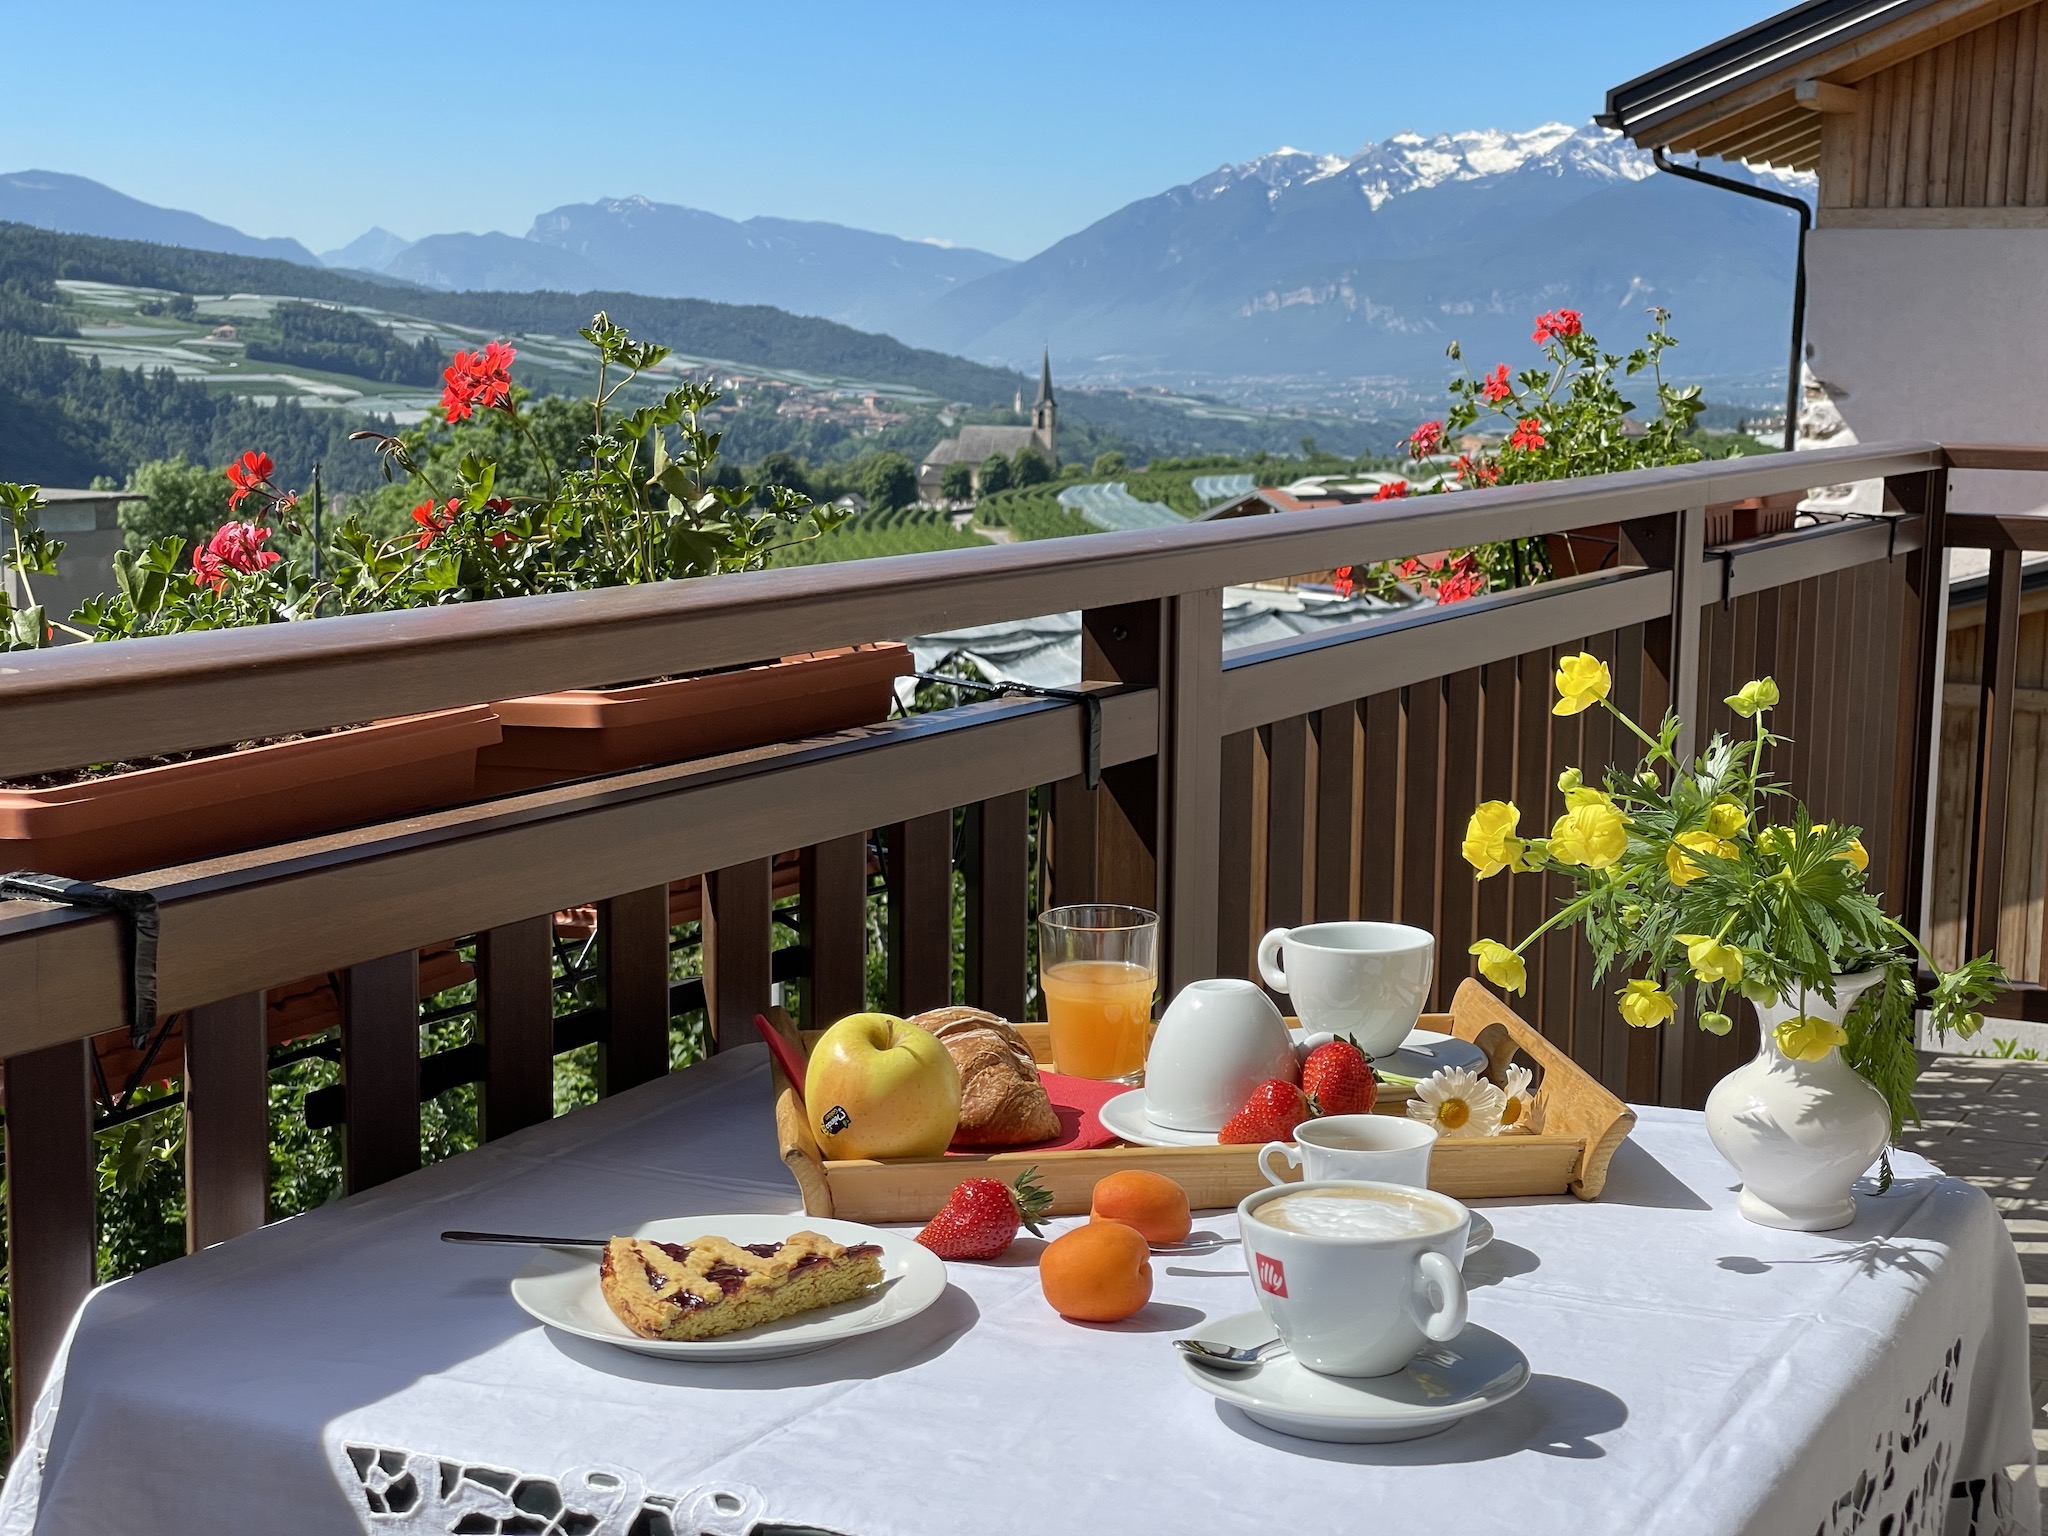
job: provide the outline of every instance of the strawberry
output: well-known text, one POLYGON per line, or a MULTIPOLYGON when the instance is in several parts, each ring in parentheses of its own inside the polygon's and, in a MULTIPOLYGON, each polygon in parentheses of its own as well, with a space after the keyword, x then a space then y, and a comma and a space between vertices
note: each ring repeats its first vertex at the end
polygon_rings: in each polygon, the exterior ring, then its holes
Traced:
POLYGON ((1222 1145, 1252 1144, 1291 1139, 1295 1128, 1310 1115, 1310 1106, 1299 1088, 1283 1079, 1269 1079, 1255 1088, 1243 1106, 1223 1127, 1217 1140, 1222 1145))
POLYGON ((990 1177, 969 1178, 956 1187, 943 1208, 917 1235, 916 1240, 943 1259, 954 1260, 996 1258, 1006 1251, 1022 1226, 1041 1236, 1039 1220, 1048 1210, 1053 1195, 1035 1182, 1036 1167, 1024 1171, 1012 1186, 990 1177))
POLYGON ((1301 1088, 1310 1098, 1313 1115, 1370 1114, 1377 1100, 1377 1082, 1369 1059, 1353 1038, 1347 1037, 1319 1044, 1302 1063, 1301 1088))

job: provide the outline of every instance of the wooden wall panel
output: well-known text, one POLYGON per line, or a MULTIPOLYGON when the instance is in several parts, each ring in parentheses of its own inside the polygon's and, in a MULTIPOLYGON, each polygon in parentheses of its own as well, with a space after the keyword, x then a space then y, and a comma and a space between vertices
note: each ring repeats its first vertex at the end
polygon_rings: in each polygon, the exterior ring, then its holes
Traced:
POLYGON ((1938 208, 2048 208, 2048 14, 2048 4, 2035 4, 1852 83, 1858 97, 1856 111, 1826 114, 1823 126, 1823 206, 1861 209, 1938 208))

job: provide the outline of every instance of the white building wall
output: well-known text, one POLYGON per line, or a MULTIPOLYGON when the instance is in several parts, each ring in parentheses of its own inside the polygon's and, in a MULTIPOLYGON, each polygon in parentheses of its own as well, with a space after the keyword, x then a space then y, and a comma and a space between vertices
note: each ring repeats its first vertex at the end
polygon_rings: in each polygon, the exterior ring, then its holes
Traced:
MULTIPOLYGON (((1807 333, 1808 403, 1802 415, 1801 447, 1907 440, 2048 444, 2048 229, 1820 229, 1811 232, 1807 250, 1809 291, 1807 333)), ((1958 475, 1951 505, 1970 511, 2048 511, 2048 475, 1958 475)), ((1853 503, 1875 509, 1875 486, 1863 488, 1853 503)))

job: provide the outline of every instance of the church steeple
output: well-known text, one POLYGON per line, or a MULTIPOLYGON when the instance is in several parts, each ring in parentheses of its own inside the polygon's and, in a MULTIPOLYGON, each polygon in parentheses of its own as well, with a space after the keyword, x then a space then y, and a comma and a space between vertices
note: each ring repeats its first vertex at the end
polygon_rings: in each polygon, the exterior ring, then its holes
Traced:
POLYGON ((1043 451, 1056 469, 1058 464, 1056 444, 1057 406, 1052 387, 1048 345, 1042 357, 1041 375, 1031 417, 1034 436, 1043 451))

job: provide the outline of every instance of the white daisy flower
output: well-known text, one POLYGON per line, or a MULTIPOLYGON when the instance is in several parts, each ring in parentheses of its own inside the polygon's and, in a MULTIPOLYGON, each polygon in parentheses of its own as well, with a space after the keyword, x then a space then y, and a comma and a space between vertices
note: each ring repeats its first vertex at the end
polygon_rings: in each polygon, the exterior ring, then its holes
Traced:
POLYGON ((1415 1096, 1406 1108, 1409 1117, 1428 1122, 1445 1138, 1486 1136, 1494 1134, 1500 1125, 1505 1099, 1499 1088, 1464 1068, 1443 1068, 1415 1085, 1415 1096))
POLYGON ((1509 1064, 1504 1071, 1506 1082, 1502 1089, 1502 1106, 1499 1123, 1493 1134, 1513 1132, 1528 1132, 1533 1130, 1534 1095, 1531 1086, 1534 1077, 1529 1069, 1519 1064, 1509 1064))

